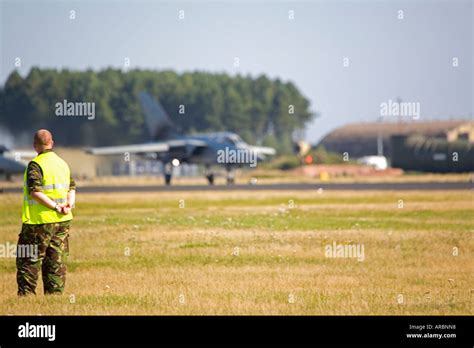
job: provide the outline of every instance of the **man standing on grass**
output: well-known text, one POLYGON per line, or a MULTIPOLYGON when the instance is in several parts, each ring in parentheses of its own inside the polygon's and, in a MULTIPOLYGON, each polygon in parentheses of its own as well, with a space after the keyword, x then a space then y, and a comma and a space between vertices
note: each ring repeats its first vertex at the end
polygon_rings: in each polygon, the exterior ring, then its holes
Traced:
POLYGON ((51 132, 42 128, 35 133, 33 146, 38 155, 29 163, 24 175, 22 222, 22 229, 19 236, 16 261, 17 271, 18 295, 36 294, 35 290, 39 273, 41 269, 45 294, 60 294, 64 291, 66 271, 65 258, 68 253, 68 238, 71 221, 73 217, 71 211, 75 201, 75 183, 70 174, 69 166, 52 149, 54 144, 51 132))

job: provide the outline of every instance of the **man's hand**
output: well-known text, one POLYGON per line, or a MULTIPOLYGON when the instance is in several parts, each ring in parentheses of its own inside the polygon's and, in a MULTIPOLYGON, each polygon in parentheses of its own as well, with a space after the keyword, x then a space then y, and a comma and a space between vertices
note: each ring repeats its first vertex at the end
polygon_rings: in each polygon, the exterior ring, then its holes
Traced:
POLYGON ((65 215, 70 213, 72 209, 72 208, 68 202, 67 204, 65 204, 61 206, 62 208, 62 214, 64 214, 65 215))
POLYGON ((63 205, 57 204, 56 204, 54 208, 54 210, 58 213, 63 214, 63 205))
POLYGON ((65 215, 69 214, 71 212, 71 208, 69 204, 58 204, 55 206, 55 210, 59 213, 65 215))
POLYGON ((69 191, 67 199, 67 203, 62 204, 58 204, 53 200, 40 191, 35 191, 31 193, 32 198, 44 206, 54 210, 59 213, 65 215, 70 213, 75 201, 75 191, 69 191))

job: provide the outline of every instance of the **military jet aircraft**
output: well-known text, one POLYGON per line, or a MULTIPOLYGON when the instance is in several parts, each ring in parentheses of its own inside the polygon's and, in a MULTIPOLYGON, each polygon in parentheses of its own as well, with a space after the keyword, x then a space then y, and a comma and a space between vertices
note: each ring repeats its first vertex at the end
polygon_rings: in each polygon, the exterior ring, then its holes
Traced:
POLYGON ((7 147, 3 145, 0 145, 0 174, 6 177, 7 180, 10 180, 12 175, 19 174, 23 174, 26 168, 26 166, 23 162, 15 160, 15 157, 7 147))
POLYGON ((210 185, 214 185, 214 174, 210 168, 215 165, 224 166, 227 172, 227 183, 231 185, 234 181, 233 169, 246 166, 254 167, 258 161, 264 160, 268 156, 276 155, 275 149, 269 147, 253 146, 245 143, 238 134, 231 132, 223 132, 189 135, 182 135, 178 134, 172 122, 161 105, 146 92, 139 92, 139 99, 144 112, 146 124, 152 139, 149 143, 93 148, 85 150, 89 153, 96 155, 114 155, 135 154, 143 157, 160 161, 164 164, 164 175, 166 185, 171 185, 172 167, 184 163, 204 165, 206 169, 206 177, 210 185))

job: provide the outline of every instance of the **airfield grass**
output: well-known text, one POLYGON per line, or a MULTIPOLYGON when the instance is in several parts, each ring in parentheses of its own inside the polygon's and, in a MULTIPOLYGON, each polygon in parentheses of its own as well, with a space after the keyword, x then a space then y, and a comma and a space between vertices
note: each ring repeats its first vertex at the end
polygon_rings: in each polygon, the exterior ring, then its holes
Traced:
MULTIPOLYGON (((247 191, 86 194, 79 193, 71 232, 66 290, 63 296, 43 296, 41 279, 38 283, 37 296, 16 297, 15 258, 0 257, 0 315, 95 315, 99 314, 148 315, 176 314, 180 315, 221 314, 312 315, 335 314, 430 315, 473 315, 474 286, 472 272, 474 265, 473 251, 474 207, 473 195, 470 191, 378 192, 251 192, 247 191), (364 260, 360 261, 355 258, 329 258, 325 256, 325 245, 340 244, 360 244, 364 246, 364 260)), ((0 244, 16 243, 20 227, 21 195, 3 193, 0 197, 0 244)))

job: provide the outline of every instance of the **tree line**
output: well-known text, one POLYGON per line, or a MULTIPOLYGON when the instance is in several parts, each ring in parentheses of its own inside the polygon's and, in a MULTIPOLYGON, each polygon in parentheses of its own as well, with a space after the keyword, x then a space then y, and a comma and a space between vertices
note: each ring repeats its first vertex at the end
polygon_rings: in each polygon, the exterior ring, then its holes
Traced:
POLYGON ((138 97, 139 92, 146 91, 160 102, 179 131, 186 134, 213 131, 233 131, 241 135, 244 140, 250 143, 276 147, 281 153, 290 153, 292 146, 292 137, 302 131, 313 115, 309 108, 309 100, 290 82, 284 82, 278 79, 271 80, 264 75, 256 77, 236 75, 232 76, 223 73, 187 72, 179 74, 173 71, 132 70, 127 72, 110 68, 98 72, 43 69, 34 67, 24 79, 16 70, 11 73, 0 91, 0 125, 15 135, 31 132, 39 128, 48 128, 54 133, 56 142, 64 146, 92 146, 115 145, 148 141, 149 137, 138 97), (66 100, 72 102, 95 102, 95 118, 79 117, 58 117, 55 113, 55 105, 66 100))

